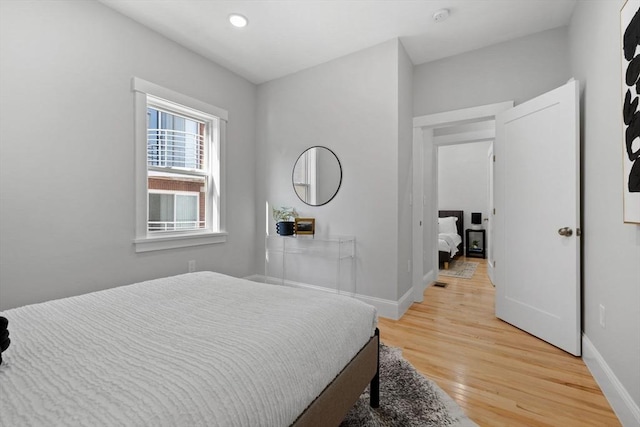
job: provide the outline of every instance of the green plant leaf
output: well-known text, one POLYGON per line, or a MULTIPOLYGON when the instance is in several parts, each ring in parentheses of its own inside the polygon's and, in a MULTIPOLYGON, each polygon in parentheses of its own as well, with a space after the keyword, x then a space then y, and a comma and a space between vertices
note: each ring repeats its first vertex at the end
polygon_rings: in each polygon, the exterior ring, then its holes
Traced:
POLYGON ((272 210, 273 219, 277 222, 284 221, 291 221, 299 216, 293 207, 281 207, 279 208, 273 207, 272 210))

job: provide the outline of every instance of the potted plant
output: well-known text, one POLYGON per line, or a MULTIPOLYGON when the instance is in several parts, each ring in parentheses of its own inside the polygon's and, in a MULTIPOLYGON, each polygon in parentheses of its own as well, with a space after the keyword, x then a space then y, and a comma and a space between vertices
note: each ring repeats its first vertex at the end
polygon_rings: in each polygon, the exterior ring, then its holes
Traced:
POLYGON ((276 231, 279 235, 284 236, 294 235, 294 220, 298 215, 294 208, 288 207, 282 207, 278 208, 272 207, 272 213, 273 217, 276 222, 276 231))
POLYGON ((472 249, 479 249, 479 241, 477 240, 473 240, 472 243, 472 249))

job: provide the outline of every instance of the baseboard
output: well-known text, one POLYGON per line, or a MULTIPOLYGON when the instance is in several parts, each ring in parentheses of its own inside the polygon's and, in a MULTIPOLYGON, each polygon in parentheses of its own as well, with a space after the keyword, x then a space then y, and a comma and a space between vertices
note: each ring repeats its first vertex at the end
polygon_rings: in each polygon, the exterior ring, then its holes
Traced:
POLYGON ((423 278, 423 283, 424 287, 423 292, 429 287, 433 285, 433 284, 437 279, 439 272, 439 270, 430 270, 423 278))
POLYGON ((431 283, 432 282, 436 279, 436 274, 435 274, 433 269, 431 270, 423 276, 423 283, 425 286, 426 289, 426 285, 431 283))
POLYGON ((358 294, 354 295, 354 297, 360 300, 376 307, 378 316, 394 320, 399 320, 411 306, 414 302, 412 297, 413 295, 413 289, 409 289, 398 301, 389 300, 358 294))
POLYGON ((582 358, 588 368, 604 394, 622 425, 626 427, 636 427, 640 426, 640 407, 633 400, 625 388, 610 368, 606 362, 585 334, 582 334, 582 358))
POLYGON ((413 289, 411 288, 401 297, 397 304, 397 309, 396 316, 392 319, 396 320, 400 319, 406 312, 410 308, 414 301, 413 294, 413 289))
MULTIPOLYGON (((413 293, 413 289, 409 289, 398 301, 388 300, 355 293, 344 292, 341 294, 353 297, 376 307, 378 316, 394 320, 398 320, 406 312, 413 302, 412 297, 413 293)), ((339 293, 334 289, 326 288, 299 282, 285 280, 284 285, 294 287, 310 289, 332 293, 339 293)), ((268 277, 261 275, 252 275, 244 278, 252 281, 279 285, 283 284, 282 278, 268 277)))
POLYGON ((433 270, 431 270, 423 276, 420 285, 416 288, 413 289, 413 302, 422 302, 424 299, 424 291, 432 284, 435 279, 433 270))

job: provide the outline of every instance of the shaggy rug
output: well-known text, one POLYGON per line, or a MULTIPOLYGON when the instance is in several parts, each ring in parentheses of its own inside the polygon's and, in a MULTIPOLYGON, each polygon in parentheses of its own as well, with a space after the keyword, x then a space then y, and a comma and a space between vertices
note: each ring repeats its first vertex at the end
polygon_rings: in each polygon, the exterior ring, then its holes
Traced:
POLYGON ((443 269, 439 270, 439 275, 445 276, 468 279, 472 277, 475 271, 479 264, 478 262, 464 261, 455 260, 450 263, 449 269, 443 269))
POLYGON ((435 383, 421 375, 409 362, 402 357, 400 349, 382 344, 380 348, 380 407, 375 409, 369 407, 369 393, 368 389, 362 394, 359 400, 350 411, 342 423, 340 427, 375 427, 454 426, 459 427, 478 426, 467 417, 459 406, 442 390, 435 383))

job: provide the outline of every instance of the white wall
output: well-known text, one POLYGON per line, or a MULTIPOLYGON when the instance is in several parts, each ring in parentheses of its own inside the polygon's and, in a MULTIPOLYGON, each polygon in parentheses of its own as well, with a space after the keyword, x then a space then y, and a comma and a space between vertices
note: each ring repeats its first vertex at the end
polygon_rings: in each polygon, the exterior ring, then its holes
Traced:
POLYGON ((568 57, 567 28, 558 28, 444 59, 416 66, 414 70, 414 117, 447 111, 512 100, 518 104, 566 83, 570 76, 568 57))
MULTIPOLYGON (((301 216, 315 217, 318 236, 353 235, 357 238, 357 293, 396 302, 398 293, 397 241, 398 225, 398 65, 399 45, 397 39, 258 86, 257 127, 257 153, 259 159, 257 180, 258 204, 264 206, 267 201, 272 206, 294 206, 301 216), (310 207, 298 200, 291 186, 291 170, 298 155, 306 148, 315 145, 323 145, 333 150, 340 159, 343 170, 342 187, 334 199, 325 206, 310 207)), ((264 263, 263 242, 265 218, 261 216, 257 221, 256 258, 258 267, 264 263)), ((269 217, 270 232, 275 233, 274 221, 269 217)))
POLYGON ((0 192, 0 309, 98 290, 151 278, 187 272, 187 260, 196 260, 198 269, 212 269, 239 276, 254 273, 254 259, 245 250, 254 244, 255 195, 254 190, 254 124, 255 86, 245 80, 94 1, 1 1, 0 6, 0 192), (133 75, 229 110, 227 156, 227 216, 228 242, 223 244, 141 254, 136 254, 133 247, 134 231, 133 93, 130 88, 133 75))
MULTIPOLYGON (((478 142, 438 147, 438 208, 445 210, 464 210, 464 229, 471 227, 471 212, 481 212, 483 218, 488 217, 489 194, 488 187, 489 179, 488 152, 491 142, 478 142)), ((486 229, 486 222, 481 225, 486 229)))
POLYGON ((628 425, 640 425, 640 319, 640 225, 623 224, 622 201, 623 176, 622 171, 622 127, 620 10, 624 1, 601 1, 577 2, 569 32, 572 73, 581 81, 583 90, 581 95, 583 172, 583 311, 583 332, 611 371, 627 392, 635 407, 635 421, 613 396, 607 395, 628 425), (599 323, 599 304, 605 306, 606 320, 604 329, 599 323))

